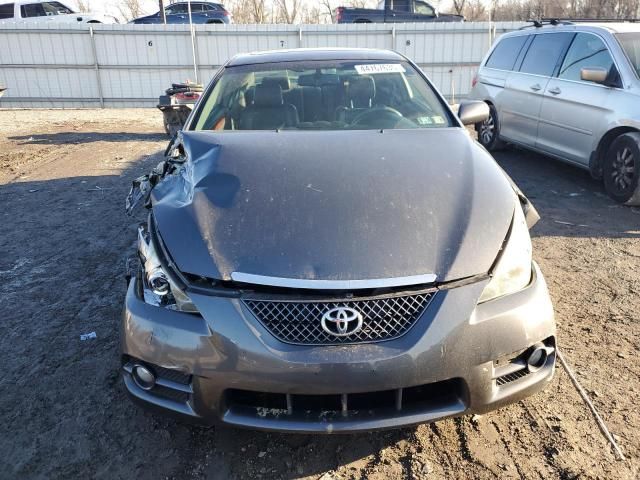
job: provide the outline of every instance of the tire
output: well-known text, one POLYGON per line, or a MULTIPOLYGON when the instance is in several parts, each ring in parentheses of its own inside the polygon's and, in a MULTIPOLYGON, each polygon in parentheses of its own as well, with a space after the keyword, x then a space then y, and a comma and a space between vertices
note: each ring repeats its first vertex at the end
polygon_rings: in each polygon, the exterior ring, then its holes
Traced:
POLYGON ((603 169, 604 183, 605 189, 611 198, 622 204, 636 206, 640 205, 640 132, 630 132, 621 135, 614 140, 609 148, 604 160, 603 169))
POLYGON ((497 111, 493 105, 489 104, 490 114, 486 121, 478 123, 475 127, 478 135, 478 142, 482 145, 489 151, 498 151, 505 148, 506 144, 499 137, 499 124, 497 111))

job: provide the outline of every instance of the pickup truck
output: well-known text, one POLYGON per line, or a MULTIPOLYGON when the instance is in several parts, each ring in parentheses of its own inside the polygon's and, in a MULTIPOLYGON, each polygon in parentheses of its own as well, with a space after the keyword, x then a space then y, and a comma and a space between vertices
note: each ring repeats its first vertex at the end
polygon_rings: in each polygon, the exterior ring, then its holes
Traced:
POLYGON ((338 7, 335 11, 334 19, 336 23, 386 23, 409 22, 464 22, 464 16, 449 14, 440 14, 435 7, 425 1, 419 0, 381 0, 378 4, 377 9, 338 7))
POLYGON ((9 2, 0 0, 0 23, 8 23, 17 21, 30 23, 37 22, 74 23, 116 23, 116 19, 107 15, 96 13, 77 13, 67 5, 59 1, 16 0, 9 2))

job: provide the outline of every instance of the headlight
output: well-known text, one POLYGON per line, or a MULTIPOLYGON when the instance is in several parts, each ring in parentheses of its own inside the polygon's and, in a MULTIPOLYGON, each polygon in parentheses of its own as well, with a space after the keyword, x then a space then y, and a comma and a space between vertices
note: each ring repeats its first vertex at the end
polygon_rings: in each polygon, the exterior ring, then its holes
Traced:
POLYGON ((516 292, 524 288, 530 283, 532 271, 532 248, 531 241, 525 218, 521 206, 516 204, 512 228, 506 245, 492 273, 492 277, 479 299, 479 303, 516 292))
POLYGON ((197 313, 197 309, 187 294, 183 291, 171 280, 171 276, 166 273, 163 268, 149 233, 144 225, 140 225, 138 229, 138 251, 142 267, 142 283, 144 299, 146 303, 184 312, 197 313))

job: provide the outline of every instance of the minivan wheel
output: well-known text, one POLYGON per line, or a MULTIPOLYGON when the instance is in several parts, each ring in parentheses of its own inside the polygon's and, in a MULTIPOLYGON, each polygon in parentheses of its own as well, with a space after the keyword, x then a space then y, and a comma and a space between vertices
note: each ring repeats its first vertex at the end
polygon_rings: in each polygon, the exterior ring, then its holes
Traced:
POLYGON ((478 140, 488 151, 496 151, 504 148, 505 143, 499 139, 499 125, 497 111, 493 105, 489 105, 490 115, 485 121, 476 124, 476 130, 478 134, 478 140))
POLYGON ((614 140, 609 149, 603 166, 604 180, 604 185, 607 192, 613 199, 620 203, 628 205, 640 205, 640 132, 631 132, 619 136, 614 140))

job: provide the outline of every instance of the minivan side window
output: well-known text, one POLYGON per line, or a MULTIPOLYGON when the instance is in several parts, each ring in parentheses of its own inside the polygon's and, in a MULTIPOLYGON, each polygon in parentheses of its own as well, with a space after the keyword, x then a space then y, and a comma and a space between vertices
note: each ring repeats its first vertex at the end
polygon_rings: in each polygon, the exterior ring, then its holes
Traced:
POLYGON ((614 64, 613 60, 605 44, 600 38, 593 34, 579 33, 575 38, 570 47, 566 55, 559 73, 558 77, 562 79, 581 81, 580 74, 582 68, 587 67, 600 67, 605 69, 610 73, 614 64))
POLYGON ((12 19, 14 16, 14 5, 15 4, 11 3, 10 4, 6 4, 0 5, 0 19, 12 19))
POLYGON ((546 34, 536 34, 527 52, 520 69, 520 72, 547 76, 552 76, 560 56, 573 36, 573 33, 550 33, 546 34))
POLYGON ((503 70, 512 70, 519 54, 528 37, 527 35, 521 35, 519 36, 507 37, 500 41, 496 46, 487 61, 485 67, 503 70))

